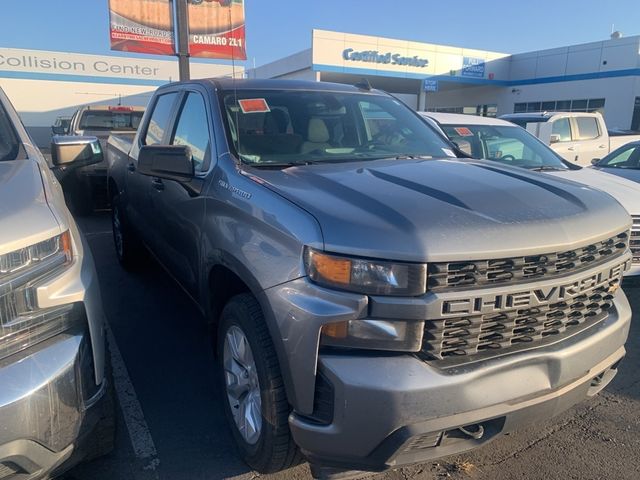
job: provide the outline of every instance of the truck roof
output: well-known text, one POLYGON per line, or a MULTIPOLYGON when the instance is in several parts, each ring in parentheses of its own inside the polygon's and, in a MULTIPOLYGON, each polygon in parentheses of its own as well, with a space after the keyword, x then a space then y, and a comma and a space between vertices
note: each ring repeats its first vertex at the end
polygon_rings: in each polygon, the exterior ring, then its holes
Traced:
MULTIPOLYGON (((368 90, 359 88, 353 85, 339 83, 298 80, 268 79, 235 79, 218 77, 220 78, 213 78, 194 80, 189 81, 188 83, 198 83, 207 86, 212 86, 224 90, 266 90, 270 89, 277 90, 303 90, 366 93, 368 92, 380 94, 384 92, 374 89, 368 90)), ((180 82, 169 84, 167 86, 175 85, 180 82)))
POLYGON ((81 110, 102 111, 125 111, 144 112, 145 107, 140 106, 118 105, 89 105, 81 108, 81 110))

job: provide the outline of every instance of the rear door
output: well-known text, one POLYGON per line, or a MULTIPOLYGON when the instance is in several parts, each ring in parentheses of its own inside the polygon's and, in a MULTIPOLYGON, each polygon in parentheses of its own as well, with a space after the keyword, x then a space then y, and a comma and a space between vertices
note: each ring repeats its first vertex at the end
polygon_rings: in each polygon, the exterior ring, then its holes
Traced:
MULTIPOLYGON (((206 203, 203 196, 195 194, 179 182, 163 179, 155 179, 150 192, 151 207, 153 211, 151 228, 158 243, 156 254, 161 262, 193 297, 197 297, 198 278, 200 262, 200 241, 206 203)), ((207 91, 196 86, 189 86, 183 93, 177 115, 170 134, 166 138, 166 145, 188 145, 191 150, 196 180, 204 184, 208 172, 212 167, 214 146, 213 142, 212 117, 206 97, 207 91)))
POLYGON ((577 135, 579 146, 578 158, 577 162, 582 165, 590 165, 593 158, 601 158, 608 153, 609 146, 607 133, 603 131, 597 117, 593 116, 579 116, 574 118, 574 122, 577 128, 577 135))
POLYGON ((551 135, 555 137, 558 140, 550 144, 551 148, 566 160, 574 163, 578 162, 579 154, 579 146, 576 133, 574 132, 575 128, 569 117, 560 117, 551 120, 551 135))
POLYGON ((125 180, 126 201, 125 205, 127 216, 142 239, 154 252, 158 245, 152 231, 152 218, 155 214, 151 210, 150 192, 157 179, 139 173, 137 161, 139 149, 144 145, 164 144, 170 136, 170 126, 175 115, 175 109, 180 93, 176 91, 172 91, 156 96, 151 109, 148 122, 143 126, 144 130, 138 137, 138 143, 133 146, 129 162, 126 167, 125 180))

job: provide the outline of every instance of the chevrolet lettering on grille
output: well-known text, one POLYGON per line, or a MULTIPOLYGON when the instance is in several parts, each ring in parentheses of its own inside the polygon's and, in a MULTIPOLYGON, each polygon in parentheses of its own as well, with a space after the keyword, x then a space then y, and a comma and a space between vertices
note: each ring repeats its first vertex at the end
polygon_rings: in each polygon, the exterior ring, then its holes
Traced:
POLYGON ((455 316, 491 313, 509 309, 533 307, 569 299, 601 285, 609 283, 613 280, 620 281, 623 273, 629 266, 629 260, 603 271, 591 274, 579 280, 564 285, 543 287, 538 287, 534 289, 509 294, 476 296, 476 297, 442 301, 441 316, 455 316))

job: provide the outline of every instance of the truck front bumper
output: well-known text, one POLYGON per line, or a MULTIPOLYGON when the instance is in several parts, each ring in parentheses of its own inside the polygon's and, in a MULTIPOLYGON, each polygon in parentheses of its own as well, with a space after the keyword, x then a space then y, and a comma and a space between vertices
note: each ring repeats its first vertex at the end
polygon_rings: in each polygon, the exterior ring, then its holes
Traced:
POLYGON ((333 416, 330 424, 322 425, 305 416, 293 412, 290 417, 290 427, 295 440, 313 464, 338 468, 379 471, 462 452, 481 445, 501 434, 558 414, 584 399, 594 395, 608 384, 615 375, 617 366, 625 354, 624 346, 630 326, 631 312, 626 296, 621 291, 616 294, 615 307, 604 321, 574 336, 546 347, 444 369, 411 355, 388 355, 320 354, 318 369, 330 387, 333 416))
POLYGON ((0 366, 0 479, 16 477, 22 479, 41 478, 71 462, 66 462, 79 454, 77 450, 83 439, 92 432, 102 414, 101 405, 106 388, 106 378, 99 387, 95 385, 91 344, 88 334, 80 332, 60 335, 31 349, 5 359, 0 366))

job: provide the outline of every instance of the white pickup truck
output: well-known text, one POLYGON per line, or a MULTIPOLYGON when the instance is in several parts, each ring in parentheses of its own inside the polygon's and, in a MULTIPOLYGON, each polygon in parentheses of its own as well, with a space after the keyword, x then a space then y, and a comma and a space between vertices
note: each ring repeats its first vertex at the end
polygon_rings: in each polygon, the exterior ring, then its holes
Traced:
POLYGON ((640 140, 640 135, 610 135, 601 113, 565 112, 544 112, 540 113, 531 113, 509 114, 499 117, 516 124, 526 129, 552 148, 556 152, 566 160, 582 165, 590 165, 594 159, 599 159, 621 146, 632 141, 640 140))

